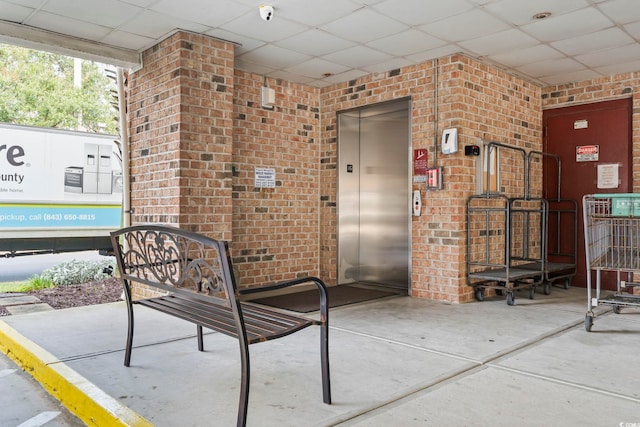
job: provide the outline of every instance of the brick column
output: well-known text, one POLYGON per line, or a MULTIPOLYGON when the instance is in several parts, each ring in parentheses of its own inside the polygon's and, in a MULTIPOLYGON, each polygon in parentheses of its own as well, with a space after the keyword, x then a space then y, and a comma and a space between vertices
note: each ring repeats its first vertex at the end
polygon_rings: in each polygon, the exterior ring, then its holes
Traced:
POLYGON ((232 44, 204 36, 183 32, 178 32, 143 53, 143 68, 130 74, 128 85, 129 89, 128 115, 130 127, 132 223, 158 223, 174 225, 221 239, 232 240, 232 153, 234 58, 234 48, 232 44))

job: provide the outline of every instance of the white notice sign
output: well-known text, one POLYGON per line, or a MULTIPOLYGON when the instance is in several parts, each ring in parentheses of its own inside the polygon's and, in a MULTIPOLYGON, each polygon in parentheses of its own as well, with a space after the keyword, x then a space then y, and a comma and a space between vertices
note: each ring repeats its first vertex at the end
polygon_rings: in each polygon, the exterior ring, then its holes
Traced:
POLYGON ((619 164, 599 164, 597 167, 597 189, 613 189, 618 188, 619 182, 618 172, 619 168, 619 164))
POLYGON ((275 169, 271 168, 262 168, 256 167, 255 170, 254 186, 258 188, 275 188, 275 169))

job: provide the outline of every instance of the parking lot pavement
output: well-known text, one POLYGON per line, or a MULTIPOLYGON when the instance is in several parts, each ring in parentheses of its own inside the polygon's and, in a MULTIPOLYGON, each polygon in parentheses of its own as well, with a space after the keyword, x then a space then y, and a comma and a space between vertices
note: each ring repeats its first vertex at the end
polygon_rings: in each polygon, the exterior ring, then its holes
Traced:
POLYGON ((8 357, 0 352, 0 409, 0 426, 7 427, 37 427, 41 426, 52 427, 65 427, 86 426, 83 422, 73 415, 54 398, 30 375, 23 371, 8 357))

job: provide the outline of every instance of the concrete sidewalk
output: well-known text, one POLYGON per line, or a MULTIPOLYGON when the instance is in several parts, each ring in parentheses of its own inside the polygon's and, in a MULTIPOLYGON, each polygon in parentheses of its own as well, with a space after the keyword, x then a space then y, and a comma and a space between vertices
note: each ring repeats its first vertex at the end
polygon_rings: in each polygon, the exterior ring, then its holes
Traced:
MULTIPOLYGON (((333 405, 322 404, 318 329, 313 327, 279 340, 251 346, 251 385, 248 426, 618 426, 622 423, 640 423, 640 377, 637 373, 640 350, 640 309, 624 309, 618 316, 602 306, 591 333, 585 332, 586 289, 574 288, 567 290, 554 288, 551 295, 537 294, 533 301, 519 295, 514 306, 508 306, 503 298, 453 306, 400 296, 330 310, 330 350, 333 405)), ((215 333, 205 335, 205 353, 197 352, 194 325, 138 306, 131 368, 123 367, 126 315, 124 302, 5 317, 0 322, 1 349, 19 357, 23 366, 57 386, 59 399, 89 425, 112 425, 116 418, 130 425, 185 426, 235 426, 240 378, 237 340, 215 333)))

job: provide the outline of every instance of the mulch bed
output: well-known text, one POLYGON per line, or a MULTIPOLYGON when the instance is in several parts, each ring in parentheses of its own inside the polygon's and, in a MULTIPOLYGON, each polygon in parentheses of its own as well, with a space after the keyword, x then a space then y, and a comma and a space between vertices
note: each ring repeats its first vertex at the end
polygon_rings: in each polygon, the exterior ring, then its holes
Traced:
MULTIPOLYGON (((120 301, 123 289, 121 283, 118 278, 109 278, 103 280, 90 282, 83 284, 58 286, 51 288, 28 292, 26 294, 35 296, 43 302, 48 304, 55 309, 59 309, 115 302, 120 301)), ((10 315, 4 307, 0 305, 0 316, 5 316, 10 315)))

